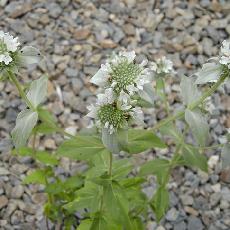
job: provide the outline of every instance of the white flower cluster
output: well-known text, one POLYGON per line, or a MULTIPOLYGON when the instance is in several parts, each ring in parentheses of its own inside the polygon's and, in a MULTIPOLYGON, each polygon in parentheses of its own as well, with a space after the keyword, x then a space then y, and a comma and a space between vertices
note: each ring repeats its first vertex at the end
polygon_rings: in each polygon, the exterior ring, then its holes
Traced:
MULTIPOLYGON (((229 72, 230 66, 230 41, 224 40, 222 43, 222 45, 220 51, 220 55, 217 57, 213 57, 209 59, 211 62, 203 64, 202 69, 194 75, 198 76, 197 77, 195 84, 203 84, 216 82, 220 77, 222 74, 227 73, 229 72)), ((226 79, 225 83, 230 84, 230 79, 226 79)))
POLYGON ((173 64, 173 62, 165 57, 165 56, 162 57, 156 60, 156 62, 152 62, 151 65, 152 63, 152 69, 155 73, 159 74, 163 74, 174 73, 173 64))
POLYGON ((146 85, 151 83, 152 79, 150 69, 146 67, 148 61, 144 60, 141 64, 136 64, 134 61, 136 55, 134 51, 130 52, 120 52, 119 54, 108 60, 106 64, 101 65, 101 67, 96 74, 92 77, 91 82, 99 86, 103 92, 97 95, 97 100, 96 104, 88 107, 89 111, 88 116, 96 119, 96 124, 101 128, 108 129, 110 135, 118 129, 126 126, 127 122, 133 120, 139 124, 143 124, 143 113, 140 107, 137 106, 137 102, 133 97, 137 95, 142 96, 146 85))
POLYGON ((220 58, 219 62, 224 65, 227 65, 230 70, 230 41, 224 40, 222 43, 220 54, 220 58))
POLYGON ((11 35, 9 33, 5 33, 2 31, 0 31, 0 64, 3 63, 6 65, 10 65, 8 64, 13 60, 12 58, 12 54, 17 51, 18 47, 20 43, 19 44, 18 39, 16 36, 15 38, 11 35))

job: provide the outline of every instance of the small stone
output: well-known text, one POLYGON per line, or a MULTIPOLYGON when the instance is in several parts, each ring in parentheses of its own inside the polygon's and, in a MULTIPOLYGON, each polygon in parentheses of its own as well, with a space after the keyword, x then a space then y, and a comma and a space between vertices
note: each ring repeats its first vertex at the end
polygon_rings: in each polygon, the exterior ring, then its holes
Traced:
POLYGON ((82 40, 87 38, 89 36, 91 32, 89 28, 81 28, 77 30, 74 32, 74 38, 78 40, 82 40))
POLYGON ((22 185, 18 185, 14 187, 13 187, 11 191, 11 197, 13 198, 17 198, 15 199, 21 198, 24 192, 24 187, 22 185))
POLYGON ((179 215, 179 213, 175 208, 171 208, 167 213, 166 215, 166 219, 170 221, 176 221, 179 215))
POLYGON ((8 170, 2 167, 0 167, 0 176, 7 175, 11 174, 10 173, 8 170))
POLYGON ((217 184, 211 186, 211 187, 214 192, 217 193, 221 191, 221 184, 219 183, 217 184))
POLYGON ((8 198, 5 196, 0 196, 0 210, 8 204, 8 198))
POLYGON ((189 206, 185 206, 184 208, 186 212, 194 216, 198 216, 199 214, 199 212, 193 208, 189 206))
POLYGON ((218 155, 214 155, 210 157, 208 161, 208 164, 209 168, 214 169, 214 168, 217 164, 219 160, 219 156, 218 155))
POLYGON ((7 11, 11 14, 8 15, 12 18, 16 18, 21 16, 32 10, 32 5, 29 3, 19 4, 16 2, 11 2, 8 6, 7 4, 6 11, 7 11))
POLYGON ((155 229, 158 230, 164 230, 166 229, 162 226, 159 226, 155 229))
POLYGON ((223 170, 221 173, 220 177, 221 181, 225 182, 226 183, 230 183, 230 168, 226 168, 228 169, 223 170))
POLYGON ((65 73, 67 77, 77 77, 78 73, 79 72, 75 69, 71 68, 67 68, 64 73, 65 73))
POLYGON ((174 230, 186 230, 186 226, 187 227, 184 221, 181 222, 174 225, 174 230))
POLYGON ((188 222, 188 230, 200 230, 204 229, 204 227, 200 219, 196 217, 189 217, 188 222))
POLYGON ((54 140, 52 139, 46 139, 44 143, 44 146, 49 149, 56 149, 56 145, 54 140))
POLYGON ((115 42, 110 39, 105 39, 101 41, 100 44, 102 47, 103 48, 115 48, 117 45, 115 42))
POLYGON ((11 217, 11 224, 16 225, 17 225, 24 222, 24 219, 23 212, 19 210, 16 210, 11 217))
POLYGON ((192 196, 188 195, 184 194, 186 195, 181 195, 180 197, 182 201, 183 205, 186 205, 184 206, 188 205, 192 205, 194 201, 192 196))
POLYGON ((40 204, 44 203, 47 199, 47 198, 46 194, 42 193, 36 193, 32 195, 32 199, 35 204, 40 204))
POLYGON ((54 3, 48 3, 47 7, 49 11, 50 16, 54 18, 58 18, 61 14, 62 12, 62 8, 58 5, 60 4, 54 3))
POLYGON ((222 196, 220 192, 218 193, 213 193, 210 197, 210 203, 212 207, 217 205, 219 202, 222 196))

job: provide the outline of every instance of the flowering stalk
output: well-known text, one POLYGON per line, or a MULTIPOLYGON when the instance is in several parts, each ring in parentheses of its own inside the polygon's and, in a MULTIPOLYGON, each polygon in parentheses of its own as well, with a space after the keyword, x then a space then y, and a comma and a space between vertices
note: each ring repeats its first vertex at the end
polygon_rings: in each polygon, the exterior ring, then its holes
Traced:
MULTIPOLYGON (((216 83, 207 91, 200 97, 200 99, 193 103, 187 106, 191 110, 193 110, 201 104, 216 91, 223 82, 229 77, 229 73, 227 72, 223 74, 222 74, 216 83)), ((163 126, 171 122, 184 116, 185 112, 184 110, 182 111, 180 111, 174 115, 166 118, 162 120, 153 127, 152 130, 155 131, 159 129, 163 126)))

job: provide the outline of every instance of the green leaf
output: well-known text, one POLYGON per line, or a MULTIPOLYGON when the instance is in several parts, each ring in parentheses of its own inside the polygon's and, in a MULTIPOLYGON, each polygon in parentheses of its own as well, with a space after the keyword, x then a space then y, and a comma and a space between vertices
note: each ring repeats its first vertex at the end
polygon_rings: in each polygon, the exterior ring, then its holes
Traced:
POLYGON ((209 135, 209 128, 206 117, 198 110, 194 111, 192 111, 188 109, 186 109, 185 112, 185 119, 191 129, 193 134, 197 141, 201 146, 205 146, 209 135))
POLYGON ((148 130, 136 129, 130 129, 128 132, 128 147, 129 153, 133 154, 142 152, 152 148, 165 148, 166 146, 160 139, 160 138, 153 134, 153 132, 148 130))
POLYGON ((123 159, 119 160, 113 161, 112 172, 112 176, 114 180, 118 180, 127 176, 131 171, 133 167, 133 166, 130 161, 130 159, 123 159))
POLYGON ((197 167, 203 171, 208 172, 208 169, 207 160, 205 156, 199 153, 197 149, 192 147, 193 146, 188 145, 184 145, 183 150, 183 157, 187 166, 193 166, 197 167))
POLYGON ((94 155, 99 154, 103 151, 106 150, 99 137, 93 136, 84 136, 78 135, 76 137, 66 141, 58 148, 57 153, 59 155, 63 157, 67 157, 76 160, 84 160, 89 161, 94 155))
POLYGON ((96 212, 100 207, 100 203, 102 195, 103 189, 102 191, 102 186, 100 186, 92 182, 88 181, 84 184, 86 185, 81 189, 77 191, 77 196, 75 200, 63 206, 63 207, 71 213, 75 213, 76 211, 80 211, 86 208, 87 208, 91 211, 89 212, 96 212))
POLYGON ((221 155, 222 166, 223 168, 230 167, 230 143, 229 143, 225 144, 225 145, 222 150, 221 155))
POLYGON ((156 159, 151 161, 150 161, 141 166, 140 173, 141 176, 150 175, 148 174, 153 174, 157 176, 158 183, 162 185, 166 184, 168 181, 170 174, 170 168, 171 166, 170 161, 169 161, 165 159, 156 159))
POLYGON ((151 206, 154 211, 156 217, 158 223, 165 214, 169 206, 169 193, 167 189, 163 186, 160 186, 157 190, 153 198, 151 206))
POLYGON ((169 136, 175 140, 176 142, 180 142, 183 141, 183 136, 181 132, 177 129, 176 128, 174 124, 173 123, 169 123, 165 125, 160 128, 160 131, 162 135, 169 136))
POLYGON ((82 223, 77 227, 77 230, 90 230, 90 228, 92 224, 92 220, 91 219, 87 219, 80 222, 82 223))
POLYGON ((56 127, 52 127, 48 126, 47 125, 46 123, 42 123, 36 126, 36 131, 37 133, 46 134, 51 134, 57 131, 57 128, 56 127))
POLYGON ((181 93, 182 99, 185 105, 188 105, 196 101, 201 97, 201 93, 198 89, 196 84, 195 83, 194 79, 189 77, 183 76, 182 75, 182 79, 180 85, 181 89, 181 93))
POLYGON ((47 110, 41 107, 38 107, 37 112, 38 110, 39 117, 42 122, 47 126, 50 128, 53 128, 54 130, 57 129, 56 121, 54 116, 47 110))
POLYGON ((35 159, 36 159, 41 162, 48 165, 57 165, 59 162, 55 156, 45 151, 37 151, 35 155, 35 159))
POLYGON ((16 125, 14 129, 13 129, 11 133, 13 141, 17 149, 18 148, 22 146, 25 145, 32 131, 36 124, 38 119, 38 115, 37 112, 34 112, 28 109, 25 109, 18 114, 16 121, 16 125))
POLYGON ((141 176, 145 176, 151 174, 156 174, 162 171, 168 170, 170 167, 170 161, 165 159, 156 159, 152 160, 142 165, 140 169, 140 174, 141 176))
POLYGON ((44 102, 45 99, 47 94, 47 88, 48 80, 47 76, 42 76, 42 77, 38 79, 33 81, 30 86, 30 88, 27 94, 27 97, 31 103, 32 103, 35 108, 43 102, 44 102))
POLYGON ((166 98, 165 97, 164 90, 165 84, 164 79, 161 78, 163 77, 158 77, 156 81, 156 91, 158 96, 162 99, 166 98))
POLYGON ((196 84, 204 84, 210 82, 212 82, 217 81, 223 70, 221 65, 219 64, 211 63, 207 63, 205 64, 204 64, 201 70, 197 73, 196 74, 198 77, 195 83, 196 84))
POLYGON ((45 185, 46 183, 46 172, 44 170, 38 169, 34 171, 24 178, 23 183, 26 184, 34 183, 43 184, 45 185))
POLYGON ((136 217, 131 220, 132 222, 133 230, 145 230, 145 226, 144 226, 143 222, 140 217, 136 217))
POLYGON ((115 182, 114 182, 104 187, 104 203, 106 212, 115 222, 120 223, 124 226, 126 230, 132 230, 132 225, 128 214, 129 212, 129 204, 127 198, 125 197, 125 193, 123 189, 115 182))
POLYGON ((154 104, 155 94, 154 96, 153 86, 150 84, 146 84, 143 86, 143 90, 141 90, 138 92, 141 99, 145 102, 146 102, 146 104, 152 107, 154 104))
POLYGON ((17 148, 19 149, 15 149, 11 152, 14 154, 16 154, 23 157, 25 156, 29 156, 33 155, 33 149, 28 147, 22 146, 24 147, 17 148))

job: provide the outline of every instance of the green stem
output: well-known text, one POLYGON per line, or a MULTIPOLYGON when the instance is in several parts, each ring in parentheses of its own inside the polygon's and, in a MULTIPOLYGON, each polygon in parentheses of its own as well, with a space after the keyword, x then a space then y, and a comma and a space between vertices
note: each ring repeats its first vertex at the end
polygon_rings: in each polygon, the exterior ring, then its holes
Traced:
POLYGON ((169 104, 168 104, 166 91, 165 82, 166 81, 162 80, 163 82, 163 94, 164 92, 163 100, 165 108, 165 110, 168 117, 170 115, 169 104))
POLYGON ((113 156, 111 152, 110 151, 109 158, 109 175, 111 178, 112 174, 112 164, 113 156))
POLYGON ((20 95, 24 101, 25 101, 27 105, 31 110, 36 111, 36 109, 33 105, 29 100, 26 95, 20 83, 17 79, 15 75, 11 72, 7 72, 9 73, 9 77, 13 83, 14 83, 18 90, 20 95))
MULTIPOLYGON (((205 99, 212 95, 219 87, 225 80, 229 75, 228 72, 227 74, 223 74, 215 84, 207 91, 196 101, 187 106, 188 109, 192 110, 199 106, 201 103, 205 101, 205 99)), ((174 115, 172 116, 170 116, 164 119, 155 125, 152 129, 154 131, 158 130, 158 129, 167 124, 171 122, 184 116, 185 112, 185 110, 181 110, 183 111, 180 111, 174 115)))

